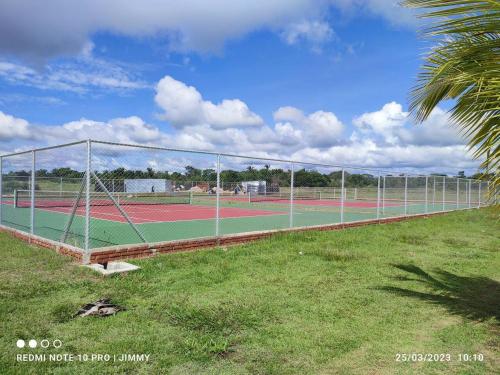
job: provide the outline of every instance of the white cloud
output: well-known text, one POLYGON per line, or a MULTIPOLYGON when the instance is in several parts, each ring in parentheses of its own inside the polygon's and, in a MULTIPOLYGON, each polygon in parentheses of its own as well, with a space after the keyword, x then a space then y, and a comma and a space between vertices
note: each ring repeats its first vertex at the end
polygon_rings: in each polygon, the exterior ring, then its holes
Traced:
POLYGON ((397 25, 415 27, 418 23, 418 19, 416 15, 415 11, 402 7, 399 0, 363 0, 364 6, 367 10, 374 14, 382 17, 390 21, 392 24, 397 25))
POLYGON ((44 2, 33 0, 11 1, 7 0, 0 3, 0 49, 7 53, 30 58, 47 57, 80 53, 86 49, 91 35, 100 31, 106 31, 118 34, 137 37, 162 35, 168 38, 171 49, 179 51, 196 51, 202 53, 220 51, 227 40, 236 39, 256 30, 268 29, 280 31, 288 25, 306 18, 313 19, 323 13, 328 5, 328 1, 298 0, 256 0, 252 1, 240 0, 214 0, 209 2, 204 0, 186 0, 182 2, 171 0, 115 1, 81 0, 68 6, 64 0, 44 2))
POLYGON ((286 42, 293 44, 300 40, 317 45, 330 41, 334 34, 330 25, 325 20, 331 7, 340 9, 353 15, 368 13, 386 19, 395 24, 413 26, 417 22, 411 11, 400 6, 396 0, 214 0, 186 0, 181 2, 174 0, 111 1, 81 0, 68 5, 66 0, 39 1, 35 0, 5 0, 0 3, 0 52, 37 61, 57 56, 86 55, 92 48, 91 36, 99 32, 106 32, 134 37, 155 36, 167 39, 171 50, 182 52, 195 51, 203 54, 221 51, 226 41, 238 39, 252 32, 267 29, 281 34, 286 42))
POLYGON ((343 145, 334 146, 328 149, 306 148, 299 150, 292 155, 292 159, 321 163, 341 165, 346 165, 369 168, 381 168, 387 170, 418 172, 442 172, 456 174, 458 170, 476 171, 479 163, 471 158, 464 145, 448 146, 444 147, 429 145, 422 146, 412 145, 380 145, 370 139, 366 139, 343 145))
POLYGON ((318 146, 324 146, 333 143, 338 142, 344 127, 340 120, 332 112, 318 111, 309 115, 306 124, 306 131, 311 132, 311 139, 312 143, 318 146))
POLYGON ((303 138, 303 134, 301 130, 295 129, 292 124, 287 122, 288 123, 277 123, 275 126, 275 131, 280 143, 285 146, 291 146, 300 144, 303 138))
POLYGON ((68 104, 63 100, 59 98, 52 96, 42 96, 30 95, 14 93, 4 93, 0 98, 0 104, 6 106, 12 103, 25 103, 45 105, 56 106, 60 106, 68 104))
POLYGON ((399 0, 331 0, 330 3, 353 17, 359 14, 367 14, 376 16, 388 20, 391 24, 408 28, 415 28, 419 21, 414 10, 402 7, 399 0))
POLYGON ((281 107, 276 111, 273 114, 273 116, 274 120, 279 122, 282 121, 289 121, 294 122, 296 123, 305 121, 305 117, 303 112, 300 110, 294 107, 290 106, 285 106, 287 107, 281 107))
POLYGON ((388 143, 397 143, 397 138, 395 134, 398 129, 403 127, 407 121, 409 114, 408 112, 404 112, 401 104, 392 101, 391 103, 385 104, 381 110, 363 114, 353 120, 354 125, 358 127, 362 131, 374 132, 375 134, 382 135, 388 143))
MULTIPOLYGON (((132 143, 263 157, 299 160, 314 163, 390 169, 395 171, 436 172, 456 173, 460 170, 475 171, 478 164, 471 157, 450 121, 448 114, 442 109, 436 109, 424 124, 416 126, 411 124, 408 113, 396 102, 387 103, 380 110, 363 114, 354 119, 355 131, 345 135, 347 128, 332 112, 318 111, 308 114, 295 107, 281 107, 274 112, 274 125, 267 125, 242 102, 229 100, 230 105, 215 104, 205 101, 197 90, 167 76, 158 84, 157 103, 167 109, 165 116, 177 125, 173 132, 168 132, 135 116, 112 119, 108 121, 95 121, 87 118, 51 126, 31 124, 25 120, 0 112, 0 149, 21 148, 59 144, 88 138, 123 143, 132 143), (247 118, 260 120, 252 126, 238 126, 247 118), (233 118, 234 122, 227 121, 222 117, 233 118), (242 105, 245 110, 234 110, 242 105), (166 95, 162 85, 167 85, 166 95)), ((102 148, 96 157, 95 166, 101 168, 112 168, 120 166, 138 167, 146 155, 152 156, 147 160, 160 161, 149 152, 135 151, 126 155, 121 150, 102 148)), ((211 161, 210 157, 191 162, 205 165, 211 161)), ((180 166, 190 160, 191 154, 183 154, 187 159, 179 160, 180 166)), ((70 155, 67 163, 78 162, 70 155)))
POLYGON ((27 139, 33 138, 32 137, 29 130, 29 124, 26 120, 13 117, 4 113, 0 110, 0 140, 8 140, 16 138, 27 139))
POLYGON ((180 129, 180 127, 198 125, 209 125, 215 128, 222 128, 252 126, 259 126, 263 125, 263 120, 257 115, 251 111, 245 103, 238 99, 225 99, 218 104, 203 100, 201 94, 193 87, 176 80, 169 76, 167 76, 160 80, 157 86, 156 91, 155 101, 165 112, 161 117, 180 129))
POLYGON ((155 143, 163 144, 169 140, 169 135, 160 131, 157 127, 147 124, 140 118, 136 116, 121 118, 116 118, 106 122, 90 120, 84 118, 59 125, 51 126, 31 124, 23 119, 8 115, 0 111, 0 142, 15 142, 20 146, 28 141, 33 145, 39 146, 62 144, 90 138, 113 142, 150 144, 155 143))
POLYGON ((338 142, 343 132, 344 126, 340 120, 332 112, 318 111, 306 116, 302 111, 296 108, 287 106, 279 108, 273 115, 275 121, 279 121, 276 127, 282 134, 284 129, 289 129, 287 133, 292 134, 297 138, 302 137, 306 140, 309 145, 320 147, 326 147, 338 142), (292 133, 291 128, 300 132, 292 133))
POLYGON ((333 30, 327 22, 321 21, 314 21, 305 20, 288 25, 281 34, 286 43, 292 45, 303 41, 311 44, 316 51, 320 51, 320 46, 334 38, 335 34, 333 30))
POLYGON ((379 111, 365 113, 353 119, 353 123, 363 134, 370 135, 381 136, 388 144, 429 145, 460 145, 464 144, 464 139, 460 137, 457 128, 450 118, 449 114, 442 109, 438 107, 433 111, 426 121, 418 125, 413 124, 409 112, 404 111, 402 105, 396 102, 392 102, 384 105, 379 111))
POLYGON ((82 57, 73 62, 54 64, 41 70, 37 70, 21 64, 4 61, 0 61, 0 78, 9 83, 33 87, 46 90, 54 90, 84 93, 91 89, 116 90, 120 91, 140 89, 143 89, 151 87, 146 83, 137 79, 120 66, 102 60, 96 59, 84 54, 82 57))
POLYGON ((414 125, 409 128, 402 129, 399 133, 401 139, 405 144, 424 145, 446 146, 453 145, 461 145, 465 143, 464 138, 460 135, 458 127, 450 118, 450 114, 439 107, 435 108, 426 121, 419 125, 414 125))
POLYGON ((60 126, 40 127, 37 129, 45 135, 46 139, 50 139, 54 141, 64 139, 68 142, 89 138, 115 142, 130 143, 137 143, 150 144, 154 142, 160 142, 168 136, 160 131, 157 127, 147 124, 140 118, 134 116, 124 118, 116 118, 106 122, 102 122, 85 119, 66 123, 60 126))

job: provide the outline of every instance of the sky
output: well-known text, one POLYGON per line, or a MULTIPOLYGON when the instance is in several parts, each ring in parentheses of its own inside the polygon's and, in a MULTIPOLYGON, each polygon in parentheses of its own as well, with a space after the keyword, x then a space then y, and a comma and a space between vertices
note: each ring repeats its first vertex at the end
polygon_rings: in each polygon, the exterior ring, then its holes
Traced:
POLYGON ((65 1, 3 0, 0 4, 0 154, 85 139, 152 145, 331 164, 357 166, 415 173, 475 173, 479 164, 467 150, 465 141, 449 117, 450 102, 443 104, 422 124, 415 124, 408 110, 408 98, 428 46, 417 33, 422 25, 413 11, 401 7, 394 0, 212 0, 185 0, 99 1, 95 0, 65 1))

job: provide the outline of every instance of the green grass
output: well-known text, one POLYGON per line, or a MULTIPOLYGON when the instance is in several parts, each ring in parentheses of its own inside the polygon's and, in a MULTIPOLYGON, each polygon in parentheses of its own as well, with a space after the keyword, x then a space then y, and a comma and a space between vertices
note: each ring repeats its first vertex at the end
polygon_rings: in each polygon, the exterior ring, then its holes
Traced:
POLYGON ((66 374, 111 373, 149 374, 169 373, 180 374, 204 373, 217 374, 302 374, 306 373, 341 374, 493 374, 499 372, 500 272, 500 228, 497 210, 490 208, 458 212, 432 218, 332 232, 313 232, 277 235, 270 239, 240 246, 187 253, 172 254, 133 262, 142 268, 130 274, 103 278, 50 251, 27 245, 5 234, 0 234, 1 259, 0 264, 0 373, 66 374), (16 355, 21 353, 101 353, 114 354, 129 353, 150 354, 149 362, 104 362, 16 363, 16 355), (107 296, 128 310, 108 318, 71 318, 81 305, 107 296), (396 362, 396 353, 451 353, 452 361, 448 363, 428 362, 406 363, 396 362), (62 349, 17 349, 14 343, 19 339, 61 339, 62 349), (485 362, 458 362, 459 353, 483 353, 485 362))

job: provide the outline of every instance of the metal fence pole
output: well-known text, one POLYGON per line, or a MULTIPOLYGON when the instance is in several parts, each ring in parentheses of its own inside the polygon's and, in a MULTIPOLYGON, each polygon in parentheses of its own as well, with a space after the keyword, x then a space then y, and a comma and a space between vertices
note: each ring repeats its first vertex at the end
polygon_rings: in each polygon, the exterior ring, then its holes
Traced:
POLYGON ((84 258, 84 262, 88 263, 90 259, 90 198, 91 167, 91 141, 87 139, 87 155, 85 181, 85 232, 84 245, 85 251, 84 258))
POLYGON ((384 174, 383 179, 382 202, 382 214, 386 215, 385 214, 385 202, 386 184, 386 177, 384 174))
POLYGON ((491 200, 492 196, 491 191, 490 181, 488 181, 486 187, 488 193, 487 194, 487 204, 490 205, 491 205, 492 199, 491 200))
POLYGON ((341 190, 341 205, 340 218, 340 222, 341 224, 344 223, 344 195, 345 177, 345 171, 346 170, 342 169, 342 173, 341 190))
POLYGON ((469 180, 469 200, 468 198, 469 202, 469 208, 471 208, 471 205, 472 201, 471 203, 472 193, 471 195, 472 191, 472 180, 469 180))
POLYGON ((435 198, 436 188, 436 178, 434 175, 433 180, 433 210, 435 210, 435 204, 436 202, 435 200, 436 196, 435 198))
POLYGON ((216 192, 216 221, 215 232, 215 236, 218 237, 220 232, 220 154, 218 154, 217 157, 217 175, 216 179, 217 183, 216 192))
POLYGON ((32 153, 32 160, 31 181, 30 191, 31 196, 30 219, 30 233, 34 235, 35 229, 35 184, 36 162, 36 154, 34 150, 30 153, 32 153))
POLYGON ((289 227, 292 228, 293 226, 293 209, 294 189, 294 163, 291 163, 291 169, 290 188, 290 203, 289 222, 289 227))
POLYGON ((468 204, 469 192, 468 194, 469 188, 468 180, 466 179, 464 179, 465 183, 465 198, 464 207, 465 209, 468 204))
POLYGON ((2 215, 3 197, 3 158, 4 157, 0 156, 0 226, 2 223, 2 215))
POLYGON ((426 176, 425 179, 425 213, 428 213, 428 176, 426 176))
POLYGON ((407 200, 408 198, 407 194, 408 188, 408 175, 405 175, 405 183, 404 200, 404 215, 407 216, 408 204, 407 200))
POLYGON ((62 193, 63 189, 63 177, 60 177, 60 181, 59 188, 60 193, 62 193))
POLYGON ((457 182, 456 191, 457 189, 456 196, 456 208, 459 209, 459 184, 460 180, 461 179, 457 178, 457 182))
POLYGON ((377 219, 381 218, 380 217, 380 194, 381 182, 381 178, 380 173, 378 177, 377 192, 377 219))
POLYGON ((443 183, 442 200, 442 211, 445 211, 445 197, 446 181, 446 176, 443 176, 443 183))
MULTIPOLYGON (((479 180, 478 185, 478 208, 482 207, 481 206, 481 183, 479 180)), ((1 205, 1 201, 0 203, 1 205)))

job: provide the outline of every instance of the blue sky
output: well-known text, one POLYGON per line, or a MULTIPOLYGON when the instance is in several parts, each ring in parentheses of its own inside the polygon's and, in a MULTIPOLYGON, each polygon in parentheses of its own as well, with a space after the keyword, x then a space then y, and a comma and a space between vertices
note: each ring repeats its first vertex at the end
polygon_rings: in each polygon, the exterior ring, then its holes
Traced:
POLYGON ((475 172, 478 163, 472 160, 443 106, 423 125, 415 126, 407 112, 409 91, 414 84, 426 45, 417 36, 418 22, 412 13, 389 0, 259 1, 255 3, 217 0, 211 3, 194 0, 187 1, 182 8, 174 1, 157 2, 147 0, 137 4, 111 2, 101 8, 99 2, 86 0, 71 10, 58 1, 50 1, 43 7, 37 2, 25 0, 0 4, 0 86, 0 151, 4 152, 90 137, 98 139, 162 145, 329 163, 388 168, 406 171, 457 173, 458 169, 475 172))

